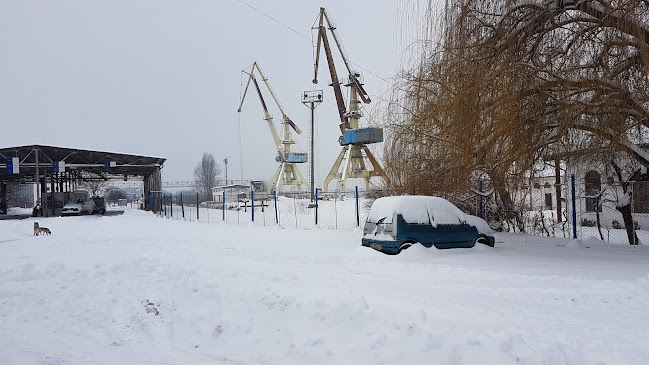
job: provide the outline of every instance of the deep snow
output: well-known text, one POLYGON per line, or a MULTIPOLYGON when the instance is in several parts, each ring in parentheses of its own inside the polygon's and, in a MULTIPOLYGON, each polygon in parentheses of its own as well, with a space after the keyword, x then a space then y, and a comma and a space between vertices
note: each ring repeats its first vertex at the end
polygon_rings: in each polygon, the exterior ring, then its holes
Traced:
POLYGON ((17 221, 0 221, 0 364, 323 364, 649 364, 649 251, 635 248, 583 248, 576 244, 560 247, 548 238, 548 244, 526 245, 524 235, 496 234, 496 249, 480 245, 472 249, 438 250, 415 246, 394 257, 360 246, 361 231, 305 230, 176 221, 129 209, 123 216, 101 217, 37 218, 40 224, 53 230, 52 236, 33 236, 33 218, 17 221))

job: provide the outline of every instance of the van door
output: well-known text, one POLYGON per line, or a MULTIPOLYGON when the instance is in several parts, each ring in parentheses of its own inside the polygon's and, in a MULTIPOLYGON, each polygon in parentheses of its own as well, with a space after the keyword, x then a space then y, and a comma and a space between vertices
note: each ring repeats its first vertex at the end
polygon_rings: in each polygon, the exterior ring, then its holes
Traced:
POLYGON ((431 238, 433 229, 430 220, 427 222, 417 222, 413 223, 405 221, 402 215, 398 213, 396 221, 396 235, 398 239, 402 241, 417 242, 429 248, 434 244, 431 238))
POLYGON ((453 248, 472 247, 478 235, 477 229, 473 226, 463 223, 459 224, 438 224, 436 228, 433 229, 433 241, 436 248, 453 248))

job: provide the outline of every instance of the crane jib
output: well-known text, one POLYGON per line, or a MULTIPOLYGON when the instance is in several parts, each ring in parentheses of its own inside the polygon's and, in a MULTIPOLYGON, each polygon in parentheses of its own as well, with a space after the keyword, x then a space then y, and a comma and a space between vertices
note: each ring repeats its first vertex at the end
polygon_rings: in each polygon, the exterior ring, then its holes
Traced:
POLYGON ((257 91, 261 102, 265 113, 268 114, 268 110, 259 86, 255 78, 253 77, 252 79, 257 91))

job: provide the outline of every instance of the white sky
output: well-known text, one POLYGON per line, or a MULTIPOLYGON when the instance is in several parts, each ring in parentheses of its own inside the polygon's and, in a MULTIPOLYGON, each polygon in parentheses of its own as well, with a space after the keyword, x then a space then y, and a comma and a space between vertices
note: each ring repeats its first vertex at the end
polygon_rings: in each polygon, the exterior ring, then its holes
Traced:
MULTIPOLYGON (((256 94, 248 94, 240 118, 240 135, 237 114, 242 78, 241 70, 258 61, 287 112, 304 132, 298 139, 302 148, 308 150, 307 139, 309 111, 300 101, 302 91, 312 89, 313 55, 310 41, 236 0, 195 0, 186 2, 163 0, 55 1, 0 1, 0 124, 0 147, 43 144, 166 157, 167 161, 163 170, 163 181, 191 180, 193 169, 204 152, 212 152, 219 162, 228 156, 228 179, 270 179, 276 168, 274 146, 256 94), (242 144, 240 157, 239 136, 242 144)), ((251 5, 309 37, 320 6, 325 6, 337 24, 340 37, 351 61, 381 77, 377 77, 362 69, 368 91, 376 103, 390 87, 384 79, 396 72, 399 56, 398 1, 269 1, 245 0, 251 5)), ((322 54, 318 88, 325 89, 325 101, 317 110, 317 131, 316 182, 321 184, 340 150, 338 122, 326 60, 322 54)), ((268 96, 266 100, 277 123, 282 117, 268 96)), ((338 67, 339 77, 347 76, 341 63, 338 67)), ((302 172, 307 176, 307 165, 302 164, 302 172)))

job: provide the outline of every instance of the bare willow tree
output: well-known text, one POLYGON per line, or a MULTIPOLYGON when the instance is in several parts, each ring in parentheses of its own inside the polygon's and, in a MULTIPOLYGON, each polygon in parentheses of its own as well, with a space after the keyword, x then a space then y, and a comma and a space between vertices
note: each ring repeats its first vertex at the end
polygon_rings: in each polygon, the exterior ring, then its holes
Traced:
POLYGON ((216 184, 217 176, 221 175, 221 168, 211 153, 203 153, 202 159, 197 165, 194 170, 194 177, 197 189, 200 194, 210 201, 212 198, 212 189, 216 184))
MULTIPOLYGON (((575 153, 575 141, 610 149, 610 153, 625 154, 640 166, 649 167, 649 154, 640 146, 647 141, 649 122, 649 0, 498 0, 486 2, 481 0, 458 0, 446 3, 439 17, 430 14, 439 26, 423 25, 424 37, 431 38, 433 27, 439 36, 437 45, 418 55, 403 74, 393 99, 399 123, 393 128, 386 152, 387 171, 402 190, 412 190, 413 186, 460 191, 469 188, 476 171, 485 172, 497 189, 496 197, 505 212, 511 212, 511 201, 505 187, 510 176, 525 173, 547 152, 575 153), (416 173, 420 169, 431 169, 424 173, 416 173)), ((647 178, 638 170, 625 176, 618 174, 621 180, 647 178)), ((627 221, 630 216, 623 204, 618 207, 627 221)), ((630 236, 630 243, 638 242, 630 236)))

